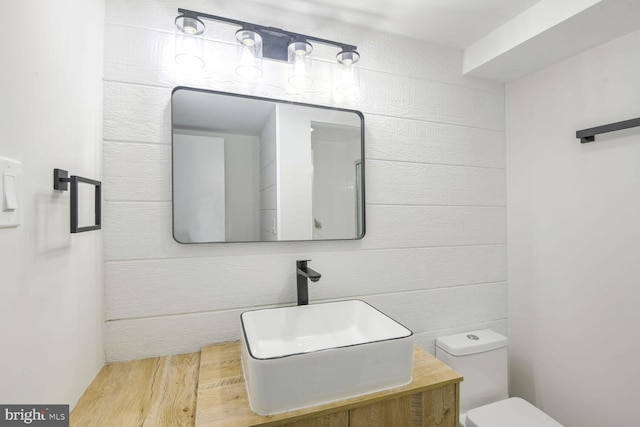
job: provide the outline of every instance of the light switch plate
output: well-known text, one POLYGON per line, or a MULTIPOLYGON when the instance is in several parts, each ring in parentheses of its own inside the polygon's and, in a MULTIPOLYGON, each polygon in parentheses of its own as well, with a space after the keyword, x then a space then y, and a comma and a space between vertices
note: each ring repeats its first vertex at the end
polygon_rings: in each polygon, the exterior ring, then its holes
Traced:
POLYGON ((0 228, 17 227, 20 225, 20 219, 22 207, 21 186, 21 162, 1 157, 0 158, 0 228))

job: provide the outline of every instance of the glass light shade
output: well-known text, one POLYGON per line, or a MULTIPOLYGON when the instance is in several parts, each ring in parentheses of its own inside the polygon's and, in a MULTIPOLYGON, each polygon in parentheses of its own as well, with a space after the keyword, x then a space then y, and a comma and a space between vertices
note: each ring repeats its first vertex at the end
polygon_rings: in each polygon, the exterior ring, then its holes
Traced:
POLYGON ((175 20, 176 27, 175 34, 175 62, 184 67, 194 69, 203 68, 205 64, 202 54, 203 50, 203 37, 199 36, 204 32, 205 27, 202 21, 196 18, 183 15, 179 15, 175 20))
POLYGON ((185 34, 177 28, 175 36, 175 59, 176 63, 184 67, 194 69, 204 68, 205 62, 202 56, 204 39, 202 37, 185 34))
POLYGON ((338 68, 336 86, 336 91, 341 94, 346 95, 352 94, 358 92, 360 88, 360 76, 358 62, 361 56, 355 51, 341 51, 337 56, 338 68))
POLYGON ((313 83, 312 76, 312 61, 311 54, 313 49, 311 44, 305 41, 296 41, 289 44, 288 49, 289 75, 288 80, 291 85, 298 87, 308 87, 313 83))
POLYGON ((246 79, 254 80, 262 76, 263 72, 263 49, 263 44, 262 37, 255 31, 244 29, 236 31, 236 38, 238 42, 237 48, 238 54, 238 64, 236 68, 236 73, 246 79))

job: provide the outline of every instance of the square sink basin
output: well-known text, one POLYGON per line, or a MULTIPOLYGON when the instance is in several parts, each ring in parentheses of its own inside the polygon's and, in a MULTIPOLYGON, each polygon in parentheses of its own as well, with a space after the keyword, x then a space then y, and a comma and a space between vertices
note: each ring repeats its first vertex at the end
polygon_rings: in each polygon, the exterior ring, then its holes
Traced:
POLYGON ((411 382, 413 362, 413 332, 365 302, 357 300, 335 302, 250 311, 241 314, 242 333, 241 341, 242 363, 251 409, 262 416, 308 407, 400 386, 411 382))

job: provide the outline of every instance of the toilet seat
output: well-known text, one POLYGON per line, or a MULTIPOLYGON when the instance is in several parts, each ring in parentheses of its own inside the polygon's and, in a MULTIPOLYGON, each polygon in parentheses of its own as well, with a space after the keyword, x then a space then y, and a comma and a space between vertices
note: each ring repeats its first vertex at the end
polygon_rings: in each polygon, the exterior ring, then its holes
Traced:
POLYGON ((548 415, 526 401, 520 398, 514 397, 479 407, 468 411, 466 423, 467 427, 511 427, 515 426, 522 427, 564 427, 548 415))

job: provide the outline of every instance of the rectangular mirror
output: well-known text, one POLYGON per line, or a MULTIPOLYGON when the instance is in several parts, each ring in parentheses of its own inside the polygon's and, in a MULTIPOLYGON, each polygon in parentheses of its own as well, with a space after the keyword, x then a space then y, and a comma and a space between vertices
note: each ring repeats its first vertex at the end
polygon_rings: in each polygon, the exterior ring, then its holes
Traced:
POLYGON ((365 233, 364 184, 364 117, 359 111, 333 108, 183 87, 176 87, 172 94, 172 147, 173 237, 180 243, 334 240, 361 239, 365 233))

